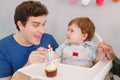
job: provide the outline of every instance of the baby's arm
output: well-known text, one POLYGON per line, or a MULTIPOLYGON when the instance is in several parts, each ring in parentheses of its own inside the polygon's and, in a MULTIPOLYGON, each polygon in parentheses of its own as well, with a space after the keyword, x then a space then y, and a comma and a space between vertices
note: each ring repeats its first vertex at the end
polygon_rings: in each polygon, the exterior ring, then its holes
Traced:
POLYGON ((54 58, 57 59, 55 58, 60 58, 60 56, 54 51, 52 51, 54 58))

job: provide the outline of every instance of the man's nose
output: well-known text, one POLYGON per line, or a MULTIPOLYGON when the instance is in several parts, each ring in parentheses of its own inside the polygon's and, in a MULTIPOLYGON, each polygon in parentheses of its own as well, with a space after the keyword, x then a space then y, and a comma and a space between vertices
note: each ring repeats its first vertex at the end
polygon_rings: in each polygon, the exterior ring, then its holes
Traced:
POLYGON ((40 26, 39 29, 39 33, 44 33, 45 30, 43 26, 40 26))

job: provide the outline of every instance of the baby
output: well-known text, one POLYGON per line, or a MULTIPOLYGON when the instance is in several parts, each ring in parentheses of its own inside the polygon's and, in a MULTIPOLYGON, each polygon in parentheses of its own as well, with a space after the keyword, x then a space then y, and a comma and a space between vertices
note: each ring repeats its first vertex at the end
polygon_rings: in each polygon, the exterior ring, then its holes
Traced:
POLYGON ((95 27, 92 21, 87 17, 78 17, 73 19, 69 22, 68 27, 68 31, 66 35, 67 39, 66 41, 59 46, 56 50, 57 54, 58 53, 62 60, 62 63, 74 65, 86 67, 90 67, 95 63, 104 58, 105 58, 105 54, 98 53, 98 47, 95 43, 91 41, 93 39, 95 31, 95 27))

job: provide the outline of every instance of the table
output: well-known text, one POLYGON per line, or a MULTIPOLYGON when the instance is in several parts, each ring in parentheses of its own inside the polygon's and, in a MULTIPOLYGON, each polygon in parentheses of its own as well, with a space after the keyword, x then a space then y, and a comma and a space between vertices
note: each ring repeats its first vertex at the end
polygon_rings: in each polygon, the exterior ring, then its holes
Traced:
POLYGON ((71 65, 63 64, 59 63, 55 63, 57 64, 58 70, 57 76, 52 78, 46 77, 44 69, 45 69, 45 67, 46 63, 40 64, 33 64, 20 69, 16 72, 15 73, 12 78, 12 80, 104 80, 105 76, 107 75, 110 70, 112 66, 112 61, 108 60, 103 60, 101 61, 100 61, 91 68, 80 67, 71 65))

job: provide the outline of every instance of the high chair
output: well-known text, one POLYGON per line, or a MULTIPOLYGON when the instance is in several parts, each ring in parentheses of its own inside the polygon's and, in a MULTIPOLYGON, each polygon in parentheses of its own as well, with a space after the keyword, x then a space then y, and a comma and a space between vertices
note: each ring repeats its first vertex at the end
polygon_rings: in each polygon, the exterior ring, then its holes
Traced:
POLYGON ((95 34, 92 40, 94 42, 97 44, 103 41, 103 39, 99 36, 101 35, 98 35, 95 31, 95 34))
MULTIPOLYGON (((98 44, 104 40, 100 37, 100 35, 95 32, 95 34, 92 40, 94 42, 97 44, 98 44)), ((110 72, 109 71, 108 76, 110 80, 114 80, 113 74, 110 72)))

